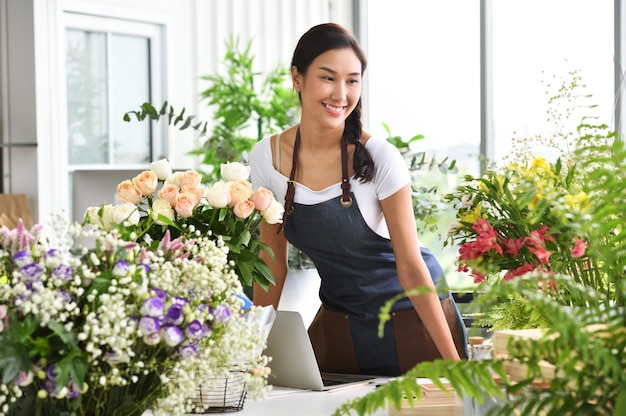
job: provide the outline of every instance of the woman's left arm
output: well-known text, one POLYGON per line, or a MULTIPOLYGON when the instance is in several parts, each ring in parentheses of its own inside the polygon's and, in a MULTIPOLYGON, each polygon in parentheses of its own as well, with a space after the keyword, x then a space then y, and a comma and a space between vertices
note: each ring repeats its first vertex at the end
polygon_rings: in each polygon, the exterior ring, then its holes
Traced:
POLYGON ((396 262, 397 273, 402 288, 407 291, 420 286, 429 286, 432 290, 429 294, 411 296, 410 300, 444 359, 460 360, 455 345, 429 271, 420 253, 412 202, 411 186, 408 184, 390 196, 381 201, 381 206, 389 231, 396 262))

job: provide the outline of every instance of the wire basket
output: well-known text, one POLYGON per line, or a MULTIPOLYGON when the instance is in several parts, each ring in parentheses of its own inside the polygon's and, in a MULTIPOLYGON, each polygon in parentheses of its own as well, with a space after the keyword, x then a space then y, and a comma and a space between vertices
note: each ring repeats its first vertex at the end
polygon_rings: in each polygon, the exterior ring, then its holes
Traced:
POLYGON ((201 414, 222 413, 242 411, 247 393, 246 384, 246 371, 239 369, 234 369, 226 376, 216 376, 205 383, 199 385, 195 396, 192 400, 193 404, 199 409, 203 409, 201 414))

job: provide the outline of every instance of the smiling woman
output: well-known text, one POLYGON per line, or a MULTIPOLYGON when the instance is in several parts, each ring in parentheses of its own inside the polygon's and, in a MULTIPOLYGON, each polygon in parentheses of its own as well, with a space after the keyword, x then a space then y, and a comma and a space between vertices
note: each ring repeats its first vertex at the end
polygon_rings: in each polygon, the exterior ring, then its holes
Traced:
POLYGON ((266 137, 255 146, 250 155, 253 186, 269 188, 277 197, 285 195, 285 216, 281 225, 261 225, 260 239, 272 248, 275 257, 263 256, 277 283, 266 291, 255 288, 254 303, 277 306, 281 297, 287 271, 287 242, 292 244, 311 258, 321 278, 319 294, 322 306, 308 330, 321 371, 397 376, 418 362, 442 358, 457 360, 465 355, 465 331, 454 302, 446 290, 435 291, 435 284, 446 285, 442 270, 432 253, 418 242, 412 205, 409 171, 398 149, 382 137, 375 137, 363 129, 361 121, 362 79, 367 63, 363 50, 347 30, 337 24, 321 24, 310 29, 300 38, 293 55, 291 69, 293 87, 298 93, 302 109, 300 123, 277 135, 266 137), (380 307, 388 300, 397 296, 401 298, 393 307, 393 324, 386 327, 383 336, 379 337, 377 326, 380 307), (425 288, 421 294, 408 298, 402 293, 417 287, 425 288))

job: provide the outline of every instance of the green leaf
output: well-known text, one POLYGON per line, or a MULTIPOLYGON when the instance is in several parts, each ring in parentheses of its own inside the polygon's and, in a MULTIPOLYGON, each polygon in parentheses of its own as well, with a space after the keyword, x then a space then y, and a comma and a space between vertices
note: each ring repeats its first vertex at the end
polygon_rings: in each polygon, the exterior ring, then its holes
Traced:
POLYGON ((3 384, 11 384, 20 371, 28 371, 32 368, 28 354, 28 348, 20 343, 16 342, 5 335, 1 335, 0 338, 0 345, 2 346, 0 349, 0 371, 2 374, 2 380, 3 384))

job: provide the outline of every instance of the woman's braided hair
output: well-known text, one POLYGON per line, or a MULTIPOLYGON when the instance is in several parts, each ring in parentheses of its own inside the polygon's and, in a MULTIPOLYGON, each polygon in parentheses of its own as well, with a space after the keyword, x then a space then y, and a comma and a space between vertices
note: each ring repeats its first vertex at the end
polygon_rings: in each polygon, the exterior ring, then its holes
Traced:
MULTIPOLYGON (((364 52, 353 35, 341 26, 333 23, 325 23, 313 27, 301 37, 294 51, 291 64, 296 67, 299 73, 305 74, 310 65, 316 57, 330 50, 346 48, 351 48, 360 60, 362 68, 361 75, 365 72, 367 65, 367 60, 364 52)), ((360 141, 362 136, 362 103, 360 98, 355 108, 346 120, 342 139, 355 146, 353 161, 354 176, 362 182, 368 182, 373 179, 375 172, 374 163, 370 154, 360 141)))

